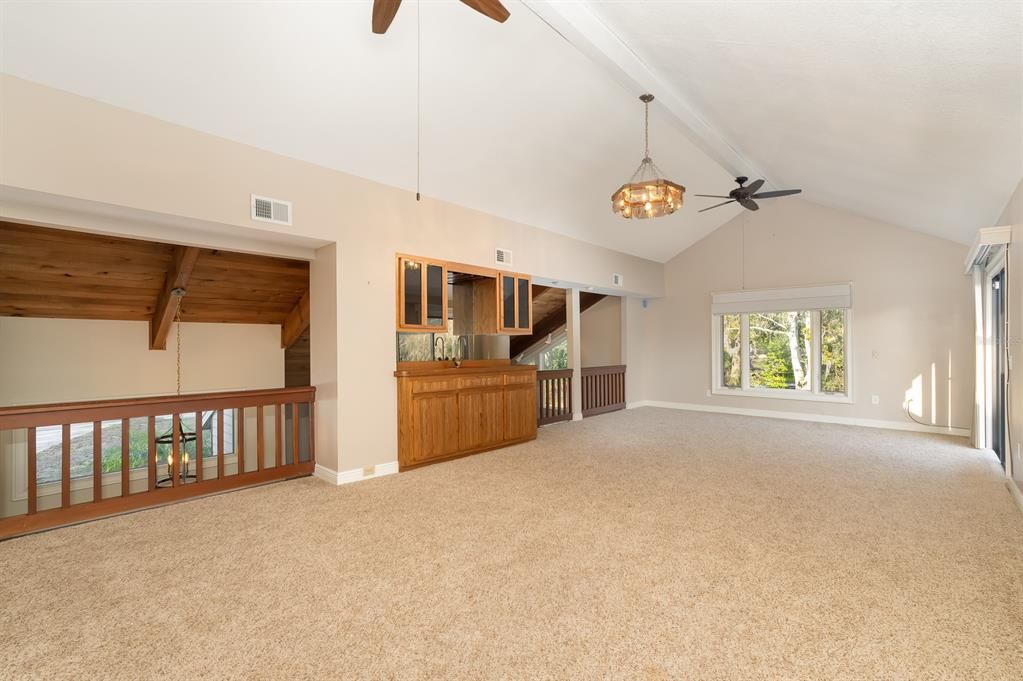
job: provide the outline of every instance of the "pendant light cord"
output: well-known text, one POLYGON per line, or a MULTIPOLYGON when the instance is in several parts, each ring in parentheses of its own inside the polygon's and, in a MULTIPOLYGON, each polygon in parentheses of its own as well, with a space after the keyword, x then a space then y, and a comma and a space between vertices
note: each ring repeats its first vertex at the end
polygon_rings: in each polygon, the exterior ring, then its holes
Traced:
POLYGON ((416 198, 417 202, 421 200, 420 188, 421 168, 421 57, 421 3, 417 0, 417 107, 416 172, 416 198))

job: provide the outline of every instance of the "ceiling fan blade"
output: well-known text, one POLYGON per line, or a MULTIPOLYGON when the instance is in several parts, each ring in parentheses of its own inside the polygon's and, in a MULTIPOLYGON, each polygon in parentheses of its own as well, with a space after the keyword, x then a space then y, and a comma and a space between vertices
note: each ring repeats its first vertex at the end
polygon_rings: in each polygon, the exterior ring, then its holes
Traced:
POLYGON ((401 0, 374 0, 372 16, 372 31, 376 34, 384 34, 390 26, 401 3, 401 0))
POLYGON ((792 190, 783 190, 764 192, 754 195, 750 198, 764 199, 762 198, 771 198, 796 194, 801 193, 802 189, 794 189, 792 190))
POLYGON ((746 194, 748 196, 754 195, 764 183, 764 179, 760 179, 753 181, 750 185, 743 187, 743 190, 746 194))
MULTIPOLYGON (((734 200, 730 200, 715 205, 710 207, 699 210, 698 212, 703 212, 731 203, 735 202, 734 200)), ((724 197, 720 197, 718 198, 722 198, 724 197)))
POLYGON ((498 22, 502 23, 509 18, 510 13, 502 4, 499 0, 461 0, 462 3, 498 22))
POLYGON ((692 195, 697 197, 718 198, 730 198, 729 196, 719 195, 711 195, 695 194, 697 195, 692 195))
POLYGON ((745 208, 751 211, 755 211, 759 209, 758 203, 749 198, 742 198, 737 201, 745 208))

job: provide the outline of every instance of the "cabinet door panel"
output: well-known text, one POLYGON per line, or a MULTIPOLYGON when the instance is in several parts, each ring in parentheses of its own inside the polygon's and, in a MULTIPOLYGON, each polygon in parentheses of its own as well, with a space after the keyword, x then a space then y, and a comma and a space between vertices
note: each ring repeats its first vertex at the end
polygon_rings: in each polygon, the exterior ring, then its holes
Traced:
POLYGON ((413 417, 413 435, 416 444, 413 448, 413 457, 416 462, 424 461, 457 453, 459 449, 458 436, 458 404, 457 393, 416 394, 412 399, 413 417))
POLYGON ((505 390, 504 429, 504 440, 514 440, 535 436, 537 425, 536 400, 536 389, 535 384, 507 386, 505 390))
POLYGON ((442 265, 432 264, 426 264, 426 280, 427 316, 426 324, 430 326, 446 327, 447 320, 446 299, 446 290, 447 284, 442 265))
POLYGON ((467 450, 500 444, 504 437, 503 415, 504 409, 504 389, 494 389, 465 391, 459 394, 459 442, 461 450, 467 450))
POLYGON ((531 282, 529 278, 525 277, 519 277, 516 281, 518 289, 518 304, 517 327, 521 330, 528 330, 531 326, 531 282))
POLYGON ((501 327, 508 329, 516 329, 516 307, 515 303, 516 283, 515 277, 502 275, 500 279, 501 289, 501 327))
POLYGON ((402 325, 414 326, 423 324, 422 293, 422 263, 415 261, 402 259, 402 325))

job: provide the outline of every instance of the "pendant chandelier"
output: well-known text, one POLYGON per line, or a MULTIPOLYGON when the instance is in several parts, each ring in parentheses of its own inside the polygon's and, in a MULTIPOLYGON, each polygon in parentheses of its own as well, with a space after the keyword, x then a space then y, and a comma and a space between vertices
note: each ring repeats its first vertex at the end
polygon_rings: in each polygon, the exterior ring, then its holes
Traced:
MULTIPOLYGON (((156 444, 173 445, 176 438, 180 444, 179 452, 181 465, 178 475, 180 484, 187 484, 190 479, 195 480, 197 476, 189 473, 189 455, 186 449, 186 445, 197 440, 197 431, 201 429, 202 423, 196 422, 196 431, 189 431, 185 428, 184 421, 179 416, 178 423, 178 434, 174 433, 173 425, 164 434, 154 438, 156 444)), ((184 289, 176 288, 171 291, 171 295, 176 299, 175 321, 176 327, 176 395, 181 396, 181 300, 185 293, 184 289)), ((166 462, 167 470, 167 477, 157 481, 157 487, 173 486, 173 453, 168 453, 166 462)), ((198 461, 197 466, 203 463, 198 461)))
POLYGON ((621 186, 612 196, 612 208, 615 214, 628 219, 635 218, 640 219, 670 215, 681 207, 683 202, 684 187, 664 178, 663 174, 650 157, 649 146, 649 104, 655 97, 651 94, 644 94, 639 97, 645 107, 645 124, 644 128, 645 154, 640 165, 628 183, 621 186))

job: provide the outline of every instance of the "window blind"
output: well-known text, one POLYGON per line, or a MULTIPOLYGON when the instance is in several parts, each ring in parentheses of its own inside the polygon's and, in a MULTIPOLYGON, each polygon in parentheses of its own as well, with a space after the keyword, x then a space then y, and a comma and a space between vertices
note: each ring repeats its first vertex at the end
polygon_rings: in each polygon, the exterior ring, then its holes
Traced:
POLYGON ((749 291, 717 293, 712 294, 712 314, 732 314, 750 312, 771 312, 825 309, 842 309, 851 307, 851 283, 831 285, 749 291))

